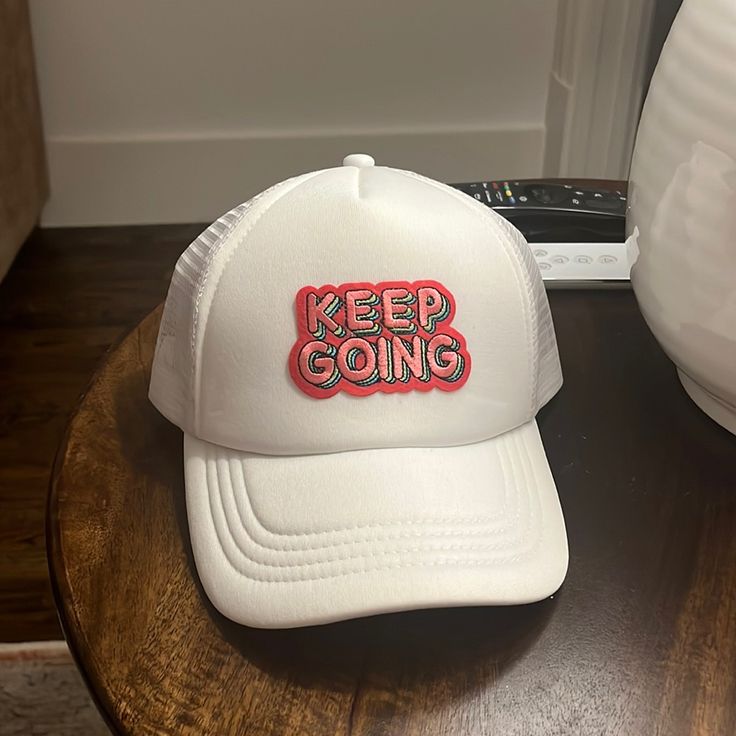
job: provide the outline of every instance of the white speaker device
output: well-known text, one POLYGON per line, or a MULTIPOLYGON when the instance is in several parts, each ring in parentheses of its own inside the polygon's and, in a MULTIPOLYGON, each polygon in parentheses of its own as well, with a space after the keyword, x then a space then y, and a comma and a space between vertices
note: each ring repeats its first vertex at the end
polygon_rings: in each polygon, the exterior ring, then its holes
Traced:
POLYGON ((562 380, 550 310, 534 256, 518 231, 488 208, 452 188, 410 172, 375 166, 371 157, 355 153, 338 167, 301 175, 281 183, 227 213, 201 234, 179 258, 166 302, 151 378, 150 397, 159 410, 183 430, 187 511, 196 566, 206 593, 223 615, 255 627, 295 627, 391 611, 429 607, 526 603, 546 598, 562 584, 569 560, 560 504, 535 421, 536 411, 558 391, 562 380))
POLYGON ((631 249, 638 257, 632 271, 632 282, 640 308, 653 333, 676 366, 683 387, 698 406, 715 421, 736 435, 736 2, 732 0, 685 0, 673 25, 654 74, 641 117, 631 169, 630 208, 627 224, 631 249))

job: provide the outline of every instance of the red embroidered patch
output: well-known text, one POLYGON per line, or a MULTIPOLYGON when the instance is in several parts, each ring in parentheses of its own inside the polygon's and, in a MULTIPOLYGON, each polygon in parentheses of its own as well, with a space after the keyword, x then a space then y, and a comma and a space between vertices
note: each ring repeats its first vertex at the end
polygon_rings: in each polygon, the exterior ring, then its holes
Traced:
POLYGON ((437 388, 446 391, 458 390, 467 380, 472 366, 464 336, 449 326, 457 308, 452 294, 438 282, 424 280, 413 282, 349 283, 338 286, 304 287, 296 295, 297 339, 290 353, 289 368, 293 380, 302 391, 315 398, 328 398, 342 391, 359 397, 380 391, 388 393, 437 388))

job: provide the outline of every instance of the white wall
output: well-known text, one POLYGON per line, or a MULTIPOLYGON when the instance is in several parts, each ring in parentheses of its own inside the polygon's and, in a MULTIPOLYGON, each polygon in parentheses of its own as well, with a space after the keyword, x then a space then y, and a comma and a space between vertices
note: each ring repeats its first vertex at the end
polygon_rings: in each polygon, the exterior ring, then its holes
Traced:
POLYGON ((556 41, 547 104, 544 175, 551 176, 595 178, 627 178, 647 77, 647 62, 652 14, 657 0, 559 0, 556 41))
POLYGON ((368 150, 382 163, 412 168, 444 180, 534 175, 542 172, 545 106, 555 30, 556 2, 489 0, 268 0, 170 0, 31 0, 35 47, 51 174, 52 197, 43 217, 46 225, 195 221, 208 220, 275 181, 303 170, 334 165, 351 150, 368 150))

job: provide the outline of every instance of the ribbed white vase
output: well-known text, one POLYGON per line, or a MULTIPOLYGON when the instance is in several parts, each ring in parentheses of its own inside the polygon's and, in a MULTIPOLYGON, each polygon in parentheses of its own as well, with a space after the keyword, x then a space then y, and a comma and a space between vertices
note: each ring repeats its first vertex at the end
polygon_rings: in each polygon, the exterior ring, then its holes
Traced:
POLYGON ((659 60, 643 110, 630 174, 630 208, 626 226, 631 249, 638 257, 632 271, 632 283, 643 314, 652 332, 676 365, 683 386, 695 403, 716 421, 736 435, 736 0, 684 0, 659 60))

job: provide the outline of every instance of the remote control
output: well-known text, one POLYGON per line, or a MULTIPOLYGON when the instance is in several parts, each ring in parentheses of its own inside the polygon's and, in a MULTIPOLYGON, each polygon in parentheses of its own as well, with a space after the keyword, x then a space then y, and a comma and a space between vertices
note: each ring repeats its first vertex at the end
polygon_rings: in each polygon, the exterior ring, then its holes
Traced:
POLYGON ((534 255, 547 288, 575 288, 630 287, 630 264, 626 243, 607 243, 593 242, 589 243, 529 243, 534 255))
POLYGON ((619 190, 594 189, 540 180, 511 181, 507 180, 455 184, 450 185, 495 209, 504 210, 530 211, 534 210, 548 212, 552 210, 577 214, 625 216, 626 208, 626 196, 619 190))
POLYGON ((630 266, 625 244, 625 219, 627 200, 623 191, 600 189, 540 180, 496 180, 451 185, 497 212, 513 224, 522 232, 535 253, 545 283, 548 287, 587 288, 629 285, 630 266))

